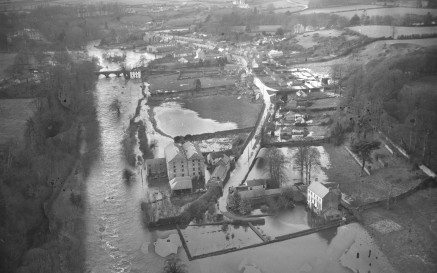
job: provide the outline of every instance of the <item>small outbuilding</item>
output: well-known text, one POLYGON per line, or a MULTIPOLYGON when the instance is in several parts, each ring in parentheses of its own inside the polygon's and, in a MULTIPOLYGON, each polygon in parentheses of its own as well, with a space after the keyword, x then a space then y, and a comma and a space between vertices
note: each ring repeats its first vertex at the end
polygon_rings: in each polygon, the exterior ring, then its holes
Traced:
POLYGON ((176 177, 171 180, 170 181, 170 186, 172 195, 177 195, 187 193, 191 193, 192 191, 193 186, 192 185, 192 181, 191 177, 176 177))

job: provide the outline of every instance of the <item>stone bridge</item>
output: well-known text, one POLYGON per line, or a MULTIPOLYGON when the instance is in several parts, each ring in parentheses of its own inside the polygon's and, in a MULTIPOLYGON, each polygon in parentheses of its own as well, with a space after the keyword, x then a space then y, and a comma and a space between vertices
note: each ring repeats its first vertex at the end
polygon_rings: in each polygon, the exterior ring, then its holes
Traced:
POLYGON ((124 76, 127 80, 128 79, 130 78, 130 74, 129 71, 123 70, 110 70, 106 71, 94 71, 95 75, 100 76, 98 75, 103 75, 107 78, 109 78, 110 75, 113 74, 118 77, 124 76))
MULTIPOLYGON (((108 70, 106 71, 97 71, 93 72, 98 76, 103 75, 107 78, 112 74, 113 74, 117 77, 125 76, 123 77, 126 79, 130 79, 130 71, 126 70, 108 70)), ((173 70, 153 70, 143 69, 145 70, 141 70, 141 72, 143 76, 154 75, 161 75, 178 73, 181 71, 173 70)))

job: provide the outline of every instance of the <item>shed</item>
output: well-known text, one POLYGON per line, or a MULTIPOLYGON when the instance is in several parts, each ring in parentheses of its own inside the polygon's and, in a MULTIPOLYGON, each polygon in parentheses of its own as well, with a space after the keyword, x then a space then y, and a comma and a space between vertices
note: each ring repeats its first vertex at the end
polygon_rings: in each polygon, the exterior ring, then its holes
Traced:
POLYGON ((192 191, 192 182, 191 177, 176 177, 171 180, 170 181, 170 185, 172 193, 173 194, 177 194, 181 193, 190 192, 192 191))

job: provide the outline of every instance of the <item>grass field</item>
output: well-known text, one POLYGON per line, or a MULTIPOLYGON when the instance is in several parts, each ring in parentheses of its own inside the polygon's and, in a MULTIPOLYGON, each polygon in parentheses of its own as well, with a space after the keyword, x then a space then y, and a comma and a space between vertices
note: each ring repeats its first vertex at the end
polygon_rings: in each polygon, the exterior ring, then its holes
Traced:
POLYGON ((335 13, 338 15, 350 18, 356 14, 360 17, 363 13, 369 16, 383 16, 387 15, 392 16, 402 16, 408 14, 424 15, 429 12, 436 17, 437 13, 437 9, 415 8, 399 7, 395 7, 385 8, 381 6, 375 5, 355 5, 353 6, 347 6, 335 7, 316 9, 309 9, 301 12, 300 14, 328 13, 335 13))
POLYGON ((28 118, 32 117, 34 110, 34 106, 32 103, 33 99, 2 99, 0 102, 0 123, 1 127, 0 134, 0 143, 4 143, 11 139, 18 140, 22 140, 26 122, 28 118))
MULTIPOLYGON (((368 9, 365 12, 366 15, 371 17, 372 16, 387 16, 385 15, 394 16, 402 16, 408 14, 422 15, 426 15, 429 11, 433 16, 437 16, 437 9, 414 8, 399 7, 395 7, 393 8, 368 9)), ((349 18, 353 17, 356 13, 359 17, 360 16, 362 15, 364 11, 363 10, 360 10, 356 11, 339 12, 336 14, 349 18)))
MULTIPOLYGON (((424 176, 420 171, 416 172, 410 171, 411 167, 405 161, 395 157, 391 159, 388 167, 376 170, 369 176, 366 175, 362 176, 360 167, 346 151, 342 146, 337 147, 332 145, 325 145, 324 147, 328 153, 332 167, 325 169, 325 173, 328 175, 329 181, 334 181, 340 184, 340 188, 342 192, 350 196, 359 204, 363 204, 387 198, 389 189, 389 183, 392 183, 392 196, 396 196, 417 185, 424 176)), ((378 153, 377 149, 374 153, 378 153)))
MULTIPOLYGON (((315 41, 314 37, 318 35, 320 37, 339 37, 343 32, 339 30, 331 29, 333 30, 323 30, 305 33, 306 34, 300 34, 295 37, 295 38, 298 42, 296 43, 306 48, 310 48, 316 45, 318 45, 317 41, 315 41)), ((347 38, 350 39, 355 39, 352 37, 359 37, 357 36, 352 36, 348 35, 347 38)))
POLYGON ((363 214, 363 224, 371 234, 391 263, 399 272, 406 273, 417 272, 426 273, 437 272, 437 188, 432 189, 421 190, 411 196, 392 205, 390 210, 380 207, 365 211, 363 214), (393 222, 398 229, 387 233, 382 232, 375 227, 382 219, 387 219, 387 221, 393 222))
POLYGON ((377 41, 370 44, 363 48, 358 52, 347 56, 324 62, 317 62, 293 65, 294 68, 300 68, 304 67, 310 69, 316 73, 324 75, 329 75, 332 66, 337 64, 344 65, 359 64, 366 63, 372 59, 379 57, 377 56, 405 54, 421 47, 431 47, 437 45, 437 38, 428 38, 426 39, 391 40, 377 41), (400 45, 394 47, 393 45, 400 45))
POLYGON ((6 77, 5 72, 5 70, 6 68, 14 63, 14 59, 16 55, 16 53, 1 53, 0 56, 0 79, 4 78, 6 77))
POLYGON ((389 37, 393 37, 393 33, 396 40, 400 35, 427 34, 437 34, 437 26, 421 27, 394 27, 390 26, 370 25, 365 26, 360 26, 348 27, 352 30, 372 38, 389 37))
POLYGON ((309 9, 301 12, 300 14, 304 14, 323 13, 334 13, 350 11, 361 11, 365 9, 367 10, 369 9, 382 7, 381 6, 373 5, 352 5, 350 6, 330 7, 326 8, 314 9, 309 9))

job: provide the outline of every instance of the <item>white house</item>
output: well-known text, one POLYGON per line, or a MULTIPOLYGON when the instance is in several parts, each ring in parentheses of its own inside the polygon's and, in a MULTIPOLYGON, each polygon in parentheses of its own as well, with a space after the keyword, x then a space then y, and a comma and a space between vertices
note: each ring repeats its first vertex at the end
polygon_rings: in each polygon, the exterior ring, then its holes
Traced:
POLYGON ((334 209, 338 211, 338 207, 340 203, 340 198, 341 196, 339 188, 333 188, 319 182, 313 182, 308 186, 307 193, 307 204, 309 208, 317 214, 322 215, 329 211, 329 216, 339 218, 342 216, 339 213, 334 215, 331 213, 334 209))
POLYGON ((138 68, 133 68, 130 72, 130 78, 133 79, 137 78, 141 78, 141 70, 138 68))

